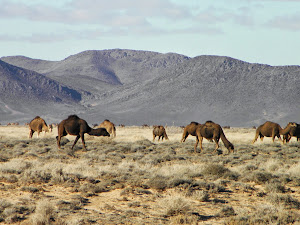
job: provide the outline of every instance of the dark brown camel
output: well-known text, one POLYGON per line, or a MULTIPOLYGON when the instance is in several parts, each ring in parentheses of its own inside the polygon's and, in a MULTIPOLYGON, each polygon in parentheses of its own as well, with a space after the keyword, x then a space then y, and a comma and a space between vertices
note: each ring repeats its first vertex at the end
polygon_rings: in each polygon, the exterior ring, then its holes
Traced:
POLYGON ((192 122, 184 128, 183 134, 182 137, 181 142, 185 142, 186 138, 190 135, 194 136, 198 136, 196 134, 197 127, 198 128, 200 125, 202 125, 197 122, 193 122, 195 121, 192 122))
POLYGON ((112 137, 116 137, 116 129, 114 123, 113 123, 106 119, 107 120, 104 120, 101 124, 96 127, 97 128, 105 128, 112 137))
POLYGON ((207 121, 205 124, 198 126, 197 130, 196 131, 196 143, 194 147, 194 151, 197 152, 197 146, 200 141, 200 152, 203 151, 202 142, 204 137, 205 138, 208 140, 212 140, 216 143, 216 147, 214 151, 212 152, 216 152, 219 147, 219 142, 220 138, 229 152, 234 152, 234 147, 232 143, 228 141, 228 140, 225 135, 221 126, 211 121, 207 121))
POLYGON ((296 137, 298 142, 300 139, 300 124, 298 124, 294 122, 290 122, 287 124, 296 125, 296 126, 291 127, 291 128, 288 134, 283 135, 283 142, 287 142, 285 143, 289 142, 292 137, 296 137))
POLYGON ((262 142, 263 140, 263 138, 266 137, 272 137, 272 141, 274 142, 275 138, 276 137, 283 142, 280 135, 287 135, 293 127, 297 127, 295 123, 290 123, 285 127, 287 128, 282 129, 280 125, 276 123, 269 121, 268 121, 263 124, 259 126, 256 130, 255 138, 254 139, 252 143, 252 144, 256 142, 259 136, 262 142))
POLYGON ((38 116, 37 116, 32 120, 30 121, 29 126, 30 131, 29 138, 32 138, 34 132, 37 132, 37 136, 39 136, 39 133, 43 131, 48 132, 48 127, 45 121, 45 120, 38 116))
POLYGON ((161 138, 163 142, 164 137, 167 140, 169 140, 165 129, 163 126, 159 125, 157 126, 153 126, 153 143, 157 135, 158 137, 158 142, 160 139, 161 138))
POLYGON ((60 122, 58 126, 58 136, 56 137, 57 141, 57 144, 59 149, 61 148, 60 143, 61 137, 65 136, 68 134, 77 136, 71 148, 72 150, 79 138, 81 138, 84 150, 85 149, 86 149, 84 138, 84 134, 87 133, 90 135, 95 136, 110 136, 110 134, 105 130, 107 129, 103 128, 94 129, 90 127, 89 126, 85 120, 81 119, 76 115, 70 115, 68 118, 60 122))

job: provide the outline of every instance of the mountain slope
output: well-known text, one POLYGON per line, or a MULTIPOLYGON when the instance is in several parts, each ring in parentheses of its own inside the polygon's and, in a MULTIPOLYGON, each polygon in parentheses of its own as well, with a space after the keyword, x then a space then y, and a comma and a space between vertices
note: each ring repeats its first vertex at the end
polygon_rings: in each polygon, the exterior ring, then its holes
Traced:
MULTIPOLYGON (((98 123, 105 119, 110 119, 117 124, 141 124, 145 123, 154 124, 169 124, 184 125, 193 120, 200 122, 212 120, 222 125, 239 126, 256 126, 268 119, 279 123, 283 126, 290 121, 298 121, 300 117, 299 105, 300 93, 299 84, 300 66, 285 66, 275 67, 267 65, 249 63, 228 57, 218 56, 200 56, 192 58, 173 53, 163 54, 153 52, 113 49, 115 50, 91 51, 85 51, 69 57, 61 61, 54 62, 32 59, 24 57, 3 57, 2 59, 15 65, 23 66, 39 72, 77 90, 81 93, 90 93, 89 95, 83 94, 77 110, 79 114, 94 123, 98 123)), ((60 113, 68 115, 68 111, 61 109, 60 113)))
POLYGON ((112 112, 117 112, 133 123, 140 121, 147 123, 162 123, 167 122, 170 124, 185 124, 192 120, 202 122, 208 120, 213 120, 224 125, 239 126, 250 126, 257 125, 266 120, 272 120, 286 122, 299 119, 299 100, 300 92, 299 85, 300 67, 296 66, 276 67, 258 64, 252 64, 226 57, 212 56, 201 56, 192 59, 171 69, 166 73, 150 81, 132 86, 121 87, 122 89, 114 90, 109 93, 109 99, 105 99, 100 102, 93 104, 99 104, 99 108, 110 108, 112 112))
POLYGON ((36 72, 11 65, 0 60, 0 110, 2 123, 10 118, 19 121, 23 121, 27 116, 31 117, 37 114, 44 114, 45 111, 53 113, 52 109, 55 104, 59 110, 65 108, 65 105, 74 105, 81 101, 81 94, 78 92, 60 84, 56 81, 50 79, 36 72), (64 106, 60 105, 64 104, 64 106))
POLYGON ((164 71, 172 67, 189 59, 188 57, 181 55, 172 53, 164 54, 153 52, 113 49, 115 50, 104 50, 100 51, 92 50, 82 52, 68 57, 61 61, 47 61, 35 59, 32 59, 22 56, 2 57, 1 60, 14 65, 35 71, 69 86, 79 89, 82 87, 77 83, 82 83, 88 85, 93 80, 89 90, 97 90, 97 86, 103 86, 103 82, 105 84, 117 85, 126 84, 148 80, 160 75, 164 71))

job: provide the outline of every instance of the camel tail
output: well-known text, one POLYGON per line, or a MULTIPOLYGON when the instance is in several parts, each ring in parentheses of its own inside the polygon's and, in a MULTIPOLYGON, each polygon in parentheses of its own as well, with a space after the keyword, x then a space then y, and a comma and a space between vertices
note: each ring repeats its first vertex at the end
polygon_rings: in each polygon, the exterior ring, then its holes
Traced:
POLYGON ((233 151, 232 152, 234 151, 234 146, 226 137, 224 133, 222 127, 221 129, 220 127, 221 131, 220 137, 225 146, 229 151, 229 152, 233 151))

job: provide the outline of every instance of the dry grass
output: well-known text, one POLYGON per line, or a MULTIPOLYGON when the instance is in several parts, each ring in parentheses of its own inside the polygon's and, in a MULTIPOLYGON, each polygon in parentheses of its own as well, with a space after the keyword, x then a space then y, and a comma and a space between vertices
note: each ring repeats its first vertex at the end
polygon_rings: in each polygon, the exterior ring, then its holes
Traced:
POLYGON ((185 143, 180 143, 182 129, 178 127, 167 127, 169 141, 152 142, 152 128, 133 127, 117 128, 117 138, 111 138, 86 136, 87 151, 83 151, 81 141, 75 146, 74 151, 69 150, 75 137, 68 136, 62 140, 62 150, 57 149, 55 137, 57 133, 56 129, 51 133, 41 134, 39 138, 28 139, 28 128, 20 126, 12 127, 0 126, 0 223, 5 224, 170 224, 286 224, 299 223, 300 193, 300 144, 294 140, 284 146, 277 141, 273 143, 267 138, 262 142, 251 144, 255 134, 255 129, 233 128, 224 130, 227 137, 235 146, 235 153, 229 155, 222 142, 220 149, 223 154, 212 154, 215 145, 205 140, 203 144, 204 149, 203 153, 193 153, 195 137, 188 137, 185 143))

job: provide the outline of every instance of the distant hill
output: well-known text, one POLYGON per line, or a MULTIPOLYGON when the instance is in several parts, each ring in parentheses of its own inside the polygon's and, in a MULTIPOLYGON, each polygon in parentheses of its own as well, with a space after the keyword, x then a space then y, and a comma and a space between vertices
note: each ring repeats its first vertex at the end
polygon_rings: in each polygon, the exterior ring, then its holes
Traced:
MULTIPOLYGON (((11 64, 38 72, 80 93, 82 98, 77 104, 79 114, 86 118, 89 122, 98 123, 105 119, 110 119, 116 123, 140 125, 145 123, 154 124, 185 125, 193 120, 200 122, 212 120, 222 125, 239 126, 256 126, 268 119, 279 123, 284 127, 288 121, 300 121, 300 115, 299 102, 300 96, 299 82, 300 78, 300 66, 272 66, 260 64, 253 64, 228 57, 220 56, 200 56, 192 58, 173 53, 164 54, 153 52, 115 49, 98 51, 94 50, 86 51, 68 57, 61 61, 48 61, 28 58, 23 56, 2 57, 1 60, 11 64)), ((68 111, 61 111, 62 114, 68 114, 68 111)))
POLYGON ((39 111, 41 111, 51 104, 60 104, 65 103, 72 104, 76 104, 81 101, 81 94, 77 91, 61 85, 56 81, 48 78, 36 72, 11 65, 0 60, 0 110, 2 119, 4 118, 13 112, 20 112, 15 114, 18 115, 23 111, 30 111, 30 107, 33 111, 42 106, 39 111))

